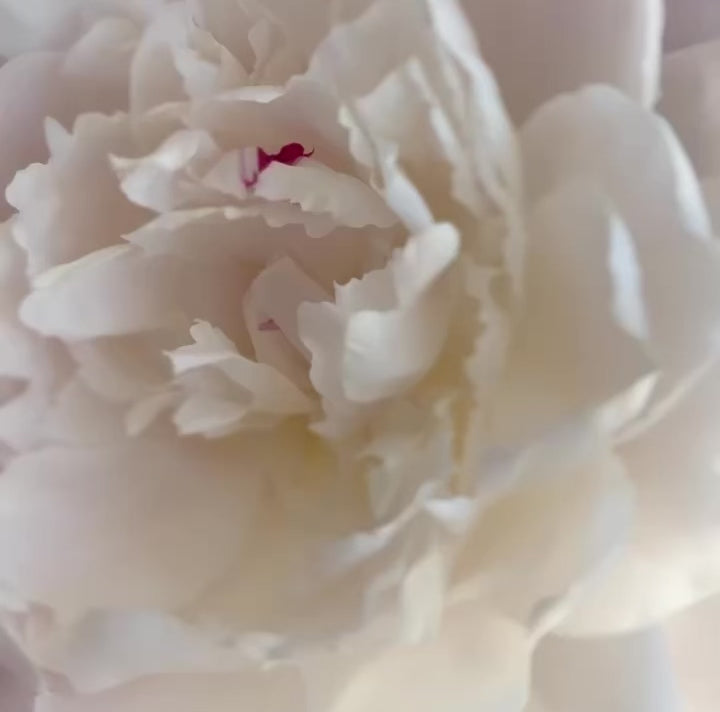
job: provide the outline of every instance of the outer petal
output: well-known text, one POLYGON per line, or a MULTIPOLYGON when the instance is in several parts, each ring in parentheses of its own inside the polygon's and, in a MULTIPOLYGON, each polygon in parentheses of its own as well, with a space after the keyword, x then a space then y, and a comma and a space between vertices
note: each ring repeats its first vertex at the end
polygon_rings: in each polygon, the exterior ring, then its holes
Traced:
POLYGON ((533 110, 556 94, 596 82, 613 84, 648 106, 654 101, 657 91, 663 20, 662 0, 586 0, 582 2, 514 0, 463 0, 463 4, 479 38, 482 53, 495 73, 511 113, 520 122, 533 110))
POLYGON ((526 305, 510 347, 501 388, 493 405, 493 430, 497 442, 507 443, 537 436, 557 423, 598 407, 630 389, 636 382, 653 372, 655 366, 643 343, 647 327, 642 295, 642 275, 628 230, 611 205, 596 189, 579 182, 565 187, 537 204, 529 215, 525 289, 526 305))
POLYGON ((663 64, 663 95, 658 108, 671 122, 682 140, 703 183, 704 192, 713 221, 716 235, 720 234, 720 115, 717 108, 720 101, 720 39, 714 42, 685 49, 668 56, 663 64))
POLYGON ((665 628, 672 660, 675 667, 675 675, 682 699, 692 712, 716 712, 720 703, 720 680, 717 674, 717 662, 720 657, 720 597, 715 596, 668 621, 665 628))
POLYGON ((570 180, 582 179, 596 184, 614 206, 630 230, 642 272, 644 298, 648 315, 649 342, 664 374, 672 380, 705 362, 709 352, 716 348, 720 322, 720 251, 710 239, 711 228, 699 184, 678 141, 663 121, 642 109, 618 92, 605 87, 592 87, 576 94, 561 97, 539 110, 524 127, 522 133, 530 197, 532 201, 570 180))
MULTIPOLYGON (((572 177, 582 177, 597 182, 618 207, 632 230, 644 241, 652 239, 642 234, 665 226, 693 233, 698 237, 708 236, 709 226, 697 179, 679 141, 664 121, 610 87, 592 86, 579 92, 558 97, 538 110, 522 128, 521 134, 530 200, 552 191, 555 186, 572 177)), ((661 235, 654 239, 661 244, 673 238, 661 235)))
POLYGON ((136 441, 132 450, 122 446, 88 450, 46 449, 14 459, 0 479, 0 581, 22 599, 48 603, 63 617, 94 607, 126 607, 157 606, 167 609, 189 602, 230 565, 251 526, 257 482, 252 471, 245 471, 241 459, 219 447, 210 453, 197 446, 136 441))
POLYGON ((296 673, 285 669, 267 672, 251 672, 232 675, 215 674, 209 675, 169 675, 150 677, 94 695, 76 696, 47 693, 40 696, 35 707, 35 712, 204 712, 237 712, 241 710, 255 710, 265 712, 286 712, 290 710, 303 710, 303 692, 299 677, 296 673))
POLYGON ((589 641, 568 641, 550 637, 539 645, 534 662, 534 696, 544 712, 683 712, 674 684, 670 656, 662 630, 651 629, 634 635, 589 641))
POLYGON ((66 687, 79 694, 94 694, 158 675, 232 673, 253 669, 261 658, 276 645, 276 637, 266 634, 235 635, 227 626, 192 626, 166 613, 130 610, 90 612, 72 626, 43 625, 38 610, 29 614, 15 632, 26 646, 26 651, 38 670, 46 670, 66 681, 66 687))
POLYGON ((68 0, 62 3, 57 3, 52 0, 32 0, 28 2, 21 0, 6 0, 0 8, 0 56, 6 57, 55 44, 61 43, 74 28, 73 23, 77 20, 79 7, 83 0, 68 0))
POLYGON ((483 611, 478 602, 455 605, 448 610, 438 634, 417 645, 395 648, 367 663, 348 684, 331 712, 395 712, 399 710, 413 710, 417 712, 435 712, 444 708, 456 712, 520 712, 525 704, 530 643, 519 627, 501 619, 494 619, 483 611))
POLYGON ((720 172, 720 147, 716 144, 720 133, 720 120, 717 109, 717 101, 720 94, 720 78, 717 73, 720 66, 720 39, 713 42, 688 48, 666 56, 663 66, 663 92, 658 108, 671 122, 677 131, 699 174, 705 176, 720 172))
POLYGON ((620 463, 594 429, 579 422, 551 433, 531 445, 510 454, 497 453, 475 465, 477 496, 480 506, 456 563, 454 579, 460 590, 490 595, 501 610, 537 631, 546 629, 598 570, 603 568, 627 540, 633 513, 633 494, 620 463))
POLYGON ((679 49, 720 37, 720 5, 714 0, 665 0, 667 12, 666 33, 665 41, 668 49, 679 49))
POLYGON ((9 712, 31 712, 35 684, 31 668, 17 650, 14 645, 0 627, 0 709, 9 712))
POLYGON ((567 622, 566 629, 571 633, 592 634, 633 629, 658 620, 720 589, 720 493, 717 464, 720 453, 719 427, 720 415, 720 368, 716 365, 666 417, 646 433, 621 449, 627 470, 637 489, 638 495, 636 519, 628 546, 567 622))

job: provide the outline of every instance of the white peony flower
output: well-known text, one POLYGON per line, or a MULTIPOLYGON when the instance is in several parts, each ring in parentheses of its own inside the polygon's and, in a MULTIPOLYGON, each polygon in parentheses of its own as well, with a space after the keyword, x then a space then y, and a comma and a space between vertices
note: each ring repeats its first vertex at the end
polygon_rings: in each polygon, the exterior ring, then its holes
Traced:
POLYGON ((720 587, 720 441, 715 432, 720 414, 720 114, 716 101, 720 40, 694 44, 720 35, 720 18, 711 3, 667 3, 669 54, 662 55, 662 0, 556 0, 534 6, 510 0, 384 0, 76 0, 68 3, 0 1, 1 182, 6 186, 0 255, 0 621, 14 643, 2 641, 1 702, 13 712, 396 712, 638 712, 713 711, 720 697, 713 673, 720 587))

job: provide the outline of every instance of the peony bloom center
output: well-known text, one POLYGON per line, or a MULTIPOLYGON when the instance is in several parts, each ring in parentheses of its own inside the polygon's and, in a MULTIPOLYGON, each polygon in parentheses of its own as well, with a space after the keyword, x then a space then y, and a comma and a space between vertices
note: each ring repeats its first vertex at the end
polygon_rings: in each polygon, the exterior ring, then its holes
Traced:
POLYGON ((312 156, 315 150, 306 151, 302 144, 294 142, 284 145, 277 154, 268 153, 261 148, 254 149, 255 155, 249 161, 246 152, 241 152, 241 175, 243 183, 248 190, 255 186, 260 175, 271 163, 281 163, 287 165, 295 165, 300 159, 312 156))

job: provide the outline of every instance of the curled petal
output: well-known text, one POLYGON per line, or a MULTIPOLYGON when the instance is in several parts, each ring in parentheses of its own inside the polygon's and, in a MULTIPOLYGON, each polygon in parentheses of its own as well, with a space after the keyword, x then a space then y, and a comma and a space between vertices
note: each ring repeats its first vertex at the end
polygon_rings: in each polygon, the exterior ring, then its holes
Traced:
POLYGON ((284 416, 306 413, 312 409, 312 400, 281 373, 264 363, 258 363, 239 354, 234 344, 219 330, 204 322, 198 322, 190 329, 195 344, 181 347, 168 353, 175 373, 188 395, 176 415, 176 421, 184 433, 226 434, 245 425, 262 424, 266 427, 276 424, 284 416), (181 378, 185 374, 195 374, 201 371, 210 377, 213 373, 225 379, 206 381, 181 378))
POLYGON ((459 247, 458 235, 451 225, 441 224, 409 239, 405 247, 398 250, 386 267, 336 289, 336 304, 304 304, 299 311, 300 336, 312 355, 311 379, 318 390, 326 399, 367 403, 390 397, 418 381, 432 365, 444 343, 452 302, 452 289, 446 277, 457 256, 459 247))
POLYGON ((611 204, 594 188, 578 181, 566 185, 537 204, 528 217, 528 253, 526 257, 525 306, 515 324, 515 330, 504 365, 505 372, 493 408, 493 430, 498 442, 522 442, 523 438, 533 437, 580 412, 589 412, 632 388, 634 384, 657 369, 651 349, 646 344, 648 325, 643 287, 644 275, 630 234, 611 204))
POLYGON ((536 113, 523 128, 522 137, 531 200, 541 197, 566 181, 580 179, 594 183, 609 199, 629 229, 644 275, 643 291, 648 314, 650 342, 669 383, 702 365, 717 346, 717 336, 720 326, 720 290, 716 276, 720 263, 720 249, 711 239, 710 222, 698 181, 677 139, 665 122, 634 104, 617 91, 604 87, 590 87, 579 93, 555 99, 536 113))
POLYGON ((72 263, 58 266, 40 276, 35 282, 35 288, 22 304, 21 317, 25 323, 41 333, 75 339, 136 332, 157 328, 177 320, 174 273, 163 270, 161 264, 147 259, 127 245, 116 245, 90 254, 72 263))
POLYGON ((371 224, 380 227, 390 227, 396 222, 396 218, 378 195, 360 180, 351 176, 338 173, 314 162, 303 161, 300 165, 288 166, 281 163, 274 163, 263 172, 254 191, 255 195, 270 200, 288 200, 301 206, 304 211, 315 213, 328 213, 338 225, 352 227, 361 227, 371 224))

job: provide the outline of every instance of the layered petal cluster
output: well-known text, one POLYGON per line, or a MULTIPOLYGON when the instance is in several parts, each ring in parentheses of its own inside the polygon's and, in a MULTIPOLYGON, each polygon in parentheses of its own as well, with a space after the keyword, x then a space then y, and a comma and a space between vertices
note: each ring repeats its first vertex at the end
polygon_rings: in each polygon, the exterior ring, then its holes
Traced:
POLYGON ((0 1, 0 138, 6 147, 0 160, 0 335, 0 621, 9 638, 0 641, 0 701, 12 712, 396 712, 631 712, 712 712, 720 699, 709 665, 718 642, 708 633, 720 593, 720 279, 720 44, 697 36, 658 0, 556 0, 536 6, 517 0, 80 0, 64 3, 0 1), (663 55, 664 14, 672 53, 663 55))

